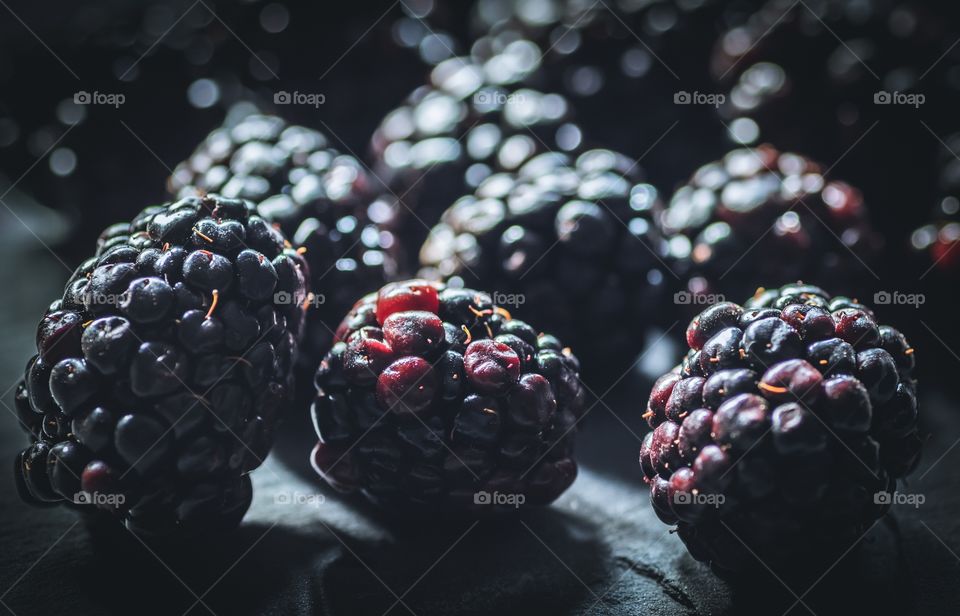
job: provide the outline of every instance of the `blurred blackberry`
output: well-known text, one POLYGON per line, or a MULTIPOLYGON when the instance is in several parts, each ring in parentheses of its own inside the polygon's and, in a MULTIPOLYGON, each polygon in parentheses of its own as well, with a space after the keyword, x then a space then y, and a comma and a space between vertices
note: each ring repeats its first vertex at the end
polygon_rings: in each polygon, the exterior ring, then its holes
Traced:
POLYGON ((743 306, 731 303, 714 304, 694 319, 686 331, 690 350, 682 365, 657 381, 651 393, 645 417, 654 429, 643 441, 640 460, 656 514, 667 524, 673 524, 694 558, 711 564, 720 574, 762 569, 757 558, 780 574, 822 559, 828 562, 854 544, 887 509, 899 478, 906 476, 918 463, 921 445, 918 430, 913 348, 895 328, 878 324, 870 309, 846 297, 831 297, 815 286, 793 285, 778 290, 760 291, 743 306))
POLYGON ((935 268, 944 272, 956 275, 960 269, 960 252, 957 248, 960 243, 960 221, 940 221, 925 225, 914 232, 912 236, 912 244, 914 249, 925 255, 924 264, 928 266, 926 273, 935 268))
POLYGON ((687 243, 675 239, 674 244, 687 278, 689 293, 718 293, 731 297, 749 296, 756 288, 756 280, 772 280, 782 284, 801 279, 829 278, 862 292, 874 277, 869 267, 879 251, 881 238, 872 230, 860 191, 843 182, 827 178, 818 164, 800 155, 780 152, 766 144, 754 149, 735 149, 719 160, 699 168, 688 183, 675 192, 660 221, 667 233, 685 236, 687 243))
POLYGON ((955 326, 956 316, 953 306, 957 279, 960 274, 960 162, 953 154, 960 145, 960 134, 955 134, 946 140, 940 162, 940 190, 942 195, 933 214, 924 225, 914 230, 910 238, 910 257, 906 262, 907 266, 895 269, 899 292, 906 295, 906 299, 922 301, 918 306, 893 302, 895 308, 901 305, 904 312, 919 312, 918 316, 922 326, 910 333, 912 338, 923 345, 926 357, 924 378, 947 382, 952 377, 939 368, 953 360, 953 350, 960 345, 960 333, 955 326))
POLYGON ((5 96, 0 104, 0 168, 13 180, 25 174, 18 187, 38 201, 69 216, 75 239, 56 248, 69 264, 89 256, 82 251, 106 224, 133 216, 129 203, 164 198, 156 182, 157 158, 176 161, 235 104, 261 103, 269 109, 278 90, 327 93, 323 106, 288 104, 281 108, 288 121, 314 126, 318 118, 335 124, 337 138, 354 150, 363 148, 375 123, 395 104, 383 92, 406 92, 422 82, 423 69, 415 55, 397 47, 389 30, 391 15, 401 14, 399 2, 386 15, 387 6, 379 2, 323 5, 268 2, 239 2, 206 7, 190 0, 157 0, 144 3, 119 0, 82 0, 58 5, 55 11, 39 6, 18 6, 19 19, 0 20, 0 88, 6 92, 31 92, 31 97, 5 96), (122 105, 75 104, 74 93, 95 91, 125 96, 122 105), (64 68, 53 56, 43 59, 43 70, 36 70, 39 39, 43 41, 70 65, 64 68), (168 123, 156 121, 157 108, 177 119, 177 130, 171 131, 168 123), (351 96, 335 95, 348 90, 351 96))
POLYGON ((131 530, 153 535, 208 532, 237 525, 251 503, 249 472, 258 467, 270 450, 276 418, 292 387, 291 371, 305 314, 299 305, 273 303, 276 294, 305 296, 305 265, 296 252, 285 248, 286 240, 244 201, 211 196, 186 198, 172 204, 147 208, 130 223, 111 226, 100 238, 95 256, 82 264, 68 283, 63 297, 52 304, 37 329, 38 354, 28 364, 24 385, 17 392, 17 409, 33 443, 18 456, 14 470, 22 498, 33 504, 71 503, 85 509, 100 508, 119 516, 131 530))
POLYGON ((486 289, 498 303, 536 320, 581 351, 589 379, 608 384, 622 375, 642 346, 642 337, 668 285, 676 278, 667 268, 668 245, 657 229, 654 219, 661 209, 657 192, 650 184, 639 183, 640 169, 626 157, 607 150, 591 150, 574 161, 559 153, 544 153, 530 160, 515 174, 502 173, 487 177, 474 194, 459 199, 432 230, 420 252, 423 276, 486 289))
POLYGON ((371 145, 374 174, 384 183, 393 208, 376 214, 376 222, 396 231, 405 246, 418 247, 442 212, 459 197, 472 191, 477 185, 496 171, 515 170, 539 152, 574 149, 579 143, 579 129, 567 121, 570 115, 568 103, 562 96, 542 93, 517 84, 538 53, 532 44, 528 43, 517 49, 512 62, 486 68, 465 58, 448 59, 432 70, 429 84, 414 91, 402 105, 386 116, 374 134, 371 145))
POLYGON ((923 209, 901 207, 902 203, 935 202, 936 158, 943 138, 957 127, 952 119, 960 99, 960 50, 954 46, 959 35, 957 6, 950 3, 918 3, 911 0, 824 0, 798 4, 787 0, 770 0, 720 38, 712 60, 712 71, 718 84, 729 92, 721 114, 742 143, 772 142, 785 149, 804 152, 836 166, 843 176, 865 189, 870 202, 885 205, 877 208, 877 224, 894 246, 903 244, 909 231, 922 223, 923 209))
POLYGON ((312 413, 320 441, 311 457, 315 468, 331 486, 343 491, 362 491, 369 499, 394 511, 416 510, 473 512, 515 510, 523 505, 548 505, 570 486, 578 473, 572 450, 575 427, 584 410, 584 391, 578 378, 579 362, 556 338, 512 317, 486 293, 415 280, 391 284, 359 301, 337 330, 337 342, 317 373, 318 396, 312 413))
POLYGON ((941 149, 937 166, 940 172, 938 186, 941 197, 929 221, 911 235, 911 247, 915 252, 926 255, 920 262, 925 274, 934 268, 945 275, 960 273, 960 250, 956 249, 960 241, 960 161, 955 154, 960 148, 960 133, 956 133, 945 139, 941 149))
POLYGON ((708 69, 710 54, 725 12, 734 12, 738 3, 722 3, 711 0, 674 0, 594 2, 587 0, 488 0, 475 3, 475 32, 479 37, 471 48, 471 55, 486 65, 511 61, 513 47, 530 40, 541 50, 536 65, 523 79, 524 85, 567 96, 590 147, 607 147, 637 158, 655 149, 656 155, 648 158, 648 171, 657 186, 671 186, 684 179, 682 174, 706 158, 721 155, 724 145, 723 127, 717 122, 713 106, 692 101, 693 94, 716 94, 708 69), (688 144, 696 142, 699 147, 691 149, 688 144))
POLYGON ((219 128, 210 133, 189 159, 178 165, 169 181, 169 192, 182 196, 196 194, 197 190, 253 201, 264 219, 280 228, 301 251, 310 267, 311 285, 315 300, 311 304, 303 356, 312 374, 318 361, 329 349, 335 325, 357 297, 380 287, 395 271, 394 261, 389 252, 392 247, 392 235, 379 230, 368 218, 367 206, 372 203, 370 178, 358 161, 333 149, 324 135, 312 129, 287 125, 279 116, 249 115, 234 125, 219 128))

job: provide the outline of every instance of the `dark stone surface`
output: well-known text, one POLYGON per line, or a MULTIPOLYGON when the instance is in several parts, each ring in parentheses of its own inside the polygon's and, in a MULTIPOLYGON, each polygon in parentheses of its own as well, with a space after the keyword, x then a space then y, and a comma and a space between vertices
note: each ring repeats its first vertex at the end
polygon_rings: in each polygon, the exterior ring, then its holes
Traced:
MULTIPOLYGON (((647 387, 640 378, 622 386, 591 411, 579 440, 583 471, 572 489, 552 507, 516 520, 395 525, 366 507, 326 491, 305 463, 313 437, 306 421, 289 421, 273 455, 255 475, 254 505, 239 531, 219 540, 148 548, 124 530, 91 522, 61 508, 34 510, 19 503, 8 470, 0 474, 0 600, 16 616, 36 614, 374 614, 645 614, 649 615, 838 614, 956 614, 960 601, 960 476, 955 470, 960 458, 960 419, 955 382, 949 398, 937 384, 922 383, 922 412, 930 440, 923 463, 904 490, 927 497, 921 508, 894 507, 892 515, 875 525, 855 549, 808 590, 821 572, 811 572, 811 582, 788 590, 773 576, 734 586, 722 581, 687 555, 679 539, 653 515, 635 458, 644 429, 640 417, 647 387)), ((12 389, 32 348, 34 323, 69 273, 47 251, 22 252, 18 260, 0 250, 0 285, 5 299, 0 306, 0 392, 7 412, 0 413, 0 458, 9 461, 25 441, 10 410, 12 389)), ((960 365, 943 365, 944 382, 960 365)))

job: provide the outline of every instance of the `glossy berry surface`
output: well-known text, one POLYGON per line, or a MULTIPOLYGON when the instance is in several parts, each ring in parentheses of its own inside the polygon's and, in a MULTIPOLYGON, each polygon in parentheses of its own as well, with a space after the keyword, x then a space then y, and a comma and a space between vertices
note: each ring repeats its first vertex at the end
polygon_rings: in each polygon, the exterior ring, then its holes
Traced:
POLYGON ((950 117, 960 99, 960 89, 954 76, 960 68, 960 55, 952 45, 958 39, 956 3, 921 3, 905 0, 854 2, 827 0, 806 6, 783 0, 765 0, 729 23, 717 40, 710 67, 719 87, 728 93, 720 111, 727 126, 751 127, 739 135, 749 143, 771 142, 781 148, 804 152, 836 167, 840 175, 864 189, 874 210, 874 222, 893 247, 901 247, 911 230, 923 223, 929 207, 944 197, 958 195, 941 176, 939 159, 955 160, 949 143, 956 128, 950 117), (918 207, 900 208, 902 202, 914 203, 918 207), (916 131, 917 121, 928 128, 916 131))
POLYGON ((571 140, 568 135, 579 130, 569 123, 572 113, 565 98, 557 94, 545 93, 521 83, 540 54, 532 43, 519 41, 508 61, 484 64, 466 57, 446 60, 432 70, 429 83, 416 90, 381 122, 371 140, 375 176, 383 182, 387 201, 392 203, 391 209, 378 216, 378 223, 396 232, 411 252, 405 256, 415 263, 416 251, 428 229, 454 200, 473 191, 483 180, 498 171, 514 171, 535 155, 545 151, 563 151, 579 146, 579 139, 571 140))
POLYGON ((572 161, 563 154, 545 153, 530 160, 516 174, 498 173, 484 181, 474 194, 461 198, 446 211, 420 250, 421 275, 429 278, 455 280, 467 286, 481 286, 503 298, 517 314, 539 318, 541 325, 583 351, 585 364, 596 369, 586 374, 590 380, 602 369, 612 381, 628 370, 649 319, 675 275, 669 271, 669 247, 654 223, 661 207, 656 189, 640 180, 636 164, 610 150, 591 150, 572 161))
POLYGON ((690 93, 710 91, 709 58, 720 27, 743 9, 711 0, 676 0, 597 2, 574 0, 488 0, 474 5, 477 29, 470 49, 472 56, 486 67, 524 66, 523 84, 563 95, 575 113, 577 132, 573 133, 585 148, 605 147, 645 161, 654 184, 665 189, 675 186, 689 169, 722 151, 726 139, 713 106, 690 104, 690 93), (643 156, 655 144, 656 156, 643 156))
POLYGON ((252 492, 248 474, 259 466, 270 450, 276 419, 292 388, 292 370, 305 317, 302 307, 274 300, 278 294, 305 296, 306 265, 285 239, 245 201, 211 196, 185 198, 175 203, 147 208, 130 223, 110 227, 100 238, 95 256, 81 265, 38 326, 37 354, 28 364, 24 384, 17 390, 16 407, 33 443, 18 457, 14 474, 22 497, 32 504, 69 503, 85 509, 102 509, 120 518, 135 532, 156 536, 227 529, 238 523, 249 507, 252 492))
POLYGON ((846 550, 890 506, 882 494, 895 492, 897 483, 917 466, 922 441, 918 427, 913 348, 892 326, 878 326, 871 309, 845 297, 832 297, 817 287, 799 284, 758 293, 744 305, 725 303, 711 306, 692 321, 687 331, 689 351, 681 366, 660 378, 653 387, 644 416, 653 429, 642 442, 640 463, 656 515, 667 524, 674 525, 692 555, 723 573, 737 573, 761 567, 752 554, 771 566, 793 567, 846 550))
POLYGON ((554 338, 513 317, 484 292, 415 280, 392 284, 359 300, 338 329, 336 343, 317 373, 318 396, 311 411, 320 441, 311 457, 315 469, 332 487, 349 492, 359 491, 379 505, 396 509, 482 513, 508 511, 524 506, 550 504, 572 484, 578 471, 573 456, 574 428, 584 412, 585 393, 579 379, 579 361, 554 338))
MULTIPOLYGON (((282 298, 292 303, 305 303, 309 306, 304 358, 312 358, 311 372, 331 344, 332 332, 342 314, 348 310, 355 298, 382 286, 396 268, 390 252, 396 249, 391 235, 371 223, 370 214, 377 206, 372 194, 374 186, 364 166, 353 157, 339 153, 324 134, 312 129, 288 124, 277 116, 249 115, 234 123, 214 130, 188 159, 177 166, 169 180, 169 192, 181 196, 195 195, 198 190, 251 201, 256 204, 259 216, 281 230, 295 247, 301 250, 310 267, 312 296, 308 298, 282 298)), ((247 260, 238 264, 253 277, 257 275, 257 263, 247 260)))
POLYGON ((678 239, 671 244, 676 253, 678 271, 683 273, 690 293, 719 293, 730 299, 748 296, 756 290, 757 280, 769 280, 782 285, 802 279, 829 279, 841 284, 854 285, 870 274, 869 264, 875 260, 882 242, 870 224, 861 192, 848 184, 826 177, 820 165, 800 155, 781 152, 765 144, 757 148, 733 150, 720 160, 701 166, 687 183, 676 191, 660 220, 664 231, 678 239))

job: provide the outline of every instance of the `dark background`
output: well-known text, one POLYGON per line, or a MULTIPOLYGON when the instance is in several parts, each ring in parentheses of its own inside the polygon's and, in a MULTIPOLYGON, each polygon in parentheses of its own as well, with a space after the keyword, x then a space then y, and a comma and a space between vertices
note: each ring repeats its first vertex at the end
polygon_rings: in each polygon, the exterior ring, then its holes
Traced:
MULTIPOLYGON (((640 374, 624 380, 591 411, 580 439, 582 476, 555 506, 513 522, 452 522, 443 528, 396 527, 362 506, 326 492, 305 462, 312 437, 308 426, 292 419, 266 466, 256 473, 254 504, 239 532, 219 542, 149 549, 124 531, 96 525, 64 509, 33 510, 19 503, 9 473, 0 473, 0 607, 16 615, 60 613, 371 614, 519 613, 652 614, 955 613, 960 601, 960 482, 956 470, 960 425, 955 378, 960 362, 948 343, 956 334, 955 313, 941 330, 934 318, 955 295, 956 281, 913 280, 910 288, 937 298, 920 309, 897 308, 880 313, 931 348, 927 361, 918 350, 924 430, 930 437, 924 459, 906 488, 927 498, 921 508, 897 507, 823 578, 785 586, 773 576, 734 586, 721 581, 687 555, 680 541, 653 515, 635 458, 645 427, 640 419, 650 382, 640 374), (278 495, 314 495, 313 504, 283 504, 278 495)), ((382 116, 427 77, 428 68, 413 51, 396 46, 391 26, 404 13, 392 2, 292 3, 285 11, 265 2, 102 2, 10 3, 0 2, 0 350, 0 458, 10 460, 25 442, 11 410, 13 389, 32 350, 35 324, 78 262, 89 254, 99 229, 163 198, 165 178, 237 101, 253 101, 268 108, 278 79, 284 89, 325 94, 326 103, 318 109, 285 107, 286 118, 326 131, 343 151, 364 155, 368 137, 382 116), (70 105, 76 91, 125 94, 121 108, 70 105), (211 105, 192 103, 187 92, 198 79, 215 80, 220 94, 211 105)), ((674 359, 668 345, 650 348, 642 362, 664 371, 674 359)), ((909 278, 892 258, 881 271, 878 290, 909 278)), ((701 163, 717 155, 716 143, 688 144, 701 163)), ((918 206, 904 209, 903 228, 924 217, 918 206)), ((451 1, 447 23, 455 23, 461 5, 451 1)), ((885 209, 882 217, 896 221, 898 214, 885 209)))

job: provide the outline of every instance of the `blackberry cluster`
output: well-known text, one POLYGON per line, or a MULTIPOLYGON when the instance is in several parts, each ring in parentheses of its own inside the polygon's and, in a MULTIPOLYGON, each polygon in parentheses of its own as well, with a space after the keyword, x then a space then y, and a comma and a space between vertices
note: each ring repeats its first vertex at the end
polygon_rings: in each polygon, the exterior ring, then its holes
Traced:
MULTIPOLYGON (((333 150, 324 134, 308 128, 288 124, 278 116, 248 115, 233 125, 221 127, 210 133, 189 159, 178 165, 169 181, 170 192, 181 197, 195 194, 199 191, 248 200, 256 204, 260 217, 278 227, 303 253, 310 267, 312 292, 304 357, 320 358, 329 349, 333 327, 358 297, 380 287, 395 271, 392 236, 371 222, 370 215, 379 205, 371 195, 373 184, 363 166, 354 158, 333 150)), ((290 301, 303 301, 307 298, 290 298, 290 301)))
POLYGON ((473 287, 481 285, 503 304, 512 301, 519 314, 535 316, 540 324, 590 355, 584 360, 590 368, 589 378, 617 379, 629 365, 646 326, 674 275, 665 271, 670 248, 657 229, 655 219, 661 208, 656 189, 640 181, 635 162, 608 150, 590 150, 573 161, 563 154, 545 153, 529 161, 516 174, 498 173, 485 180, 474 194, 459 199, 433 228, 421 251, 422 277, 443 279, 473 287))
POLYGON ((548 94, 520 85, 521 80, 539 61, 539 50, 528 41, 518 41, 507 50, 483 65, 466 58, 452 58, 433 68, 429 84, 414 91, 403 104, 386 116, 373 135, 371 146, 375 173, 394 200, 391 220, 378 219, 384 227, 396 230, 404 246, 419 246, 431 226, 454 200, 472 191, 477 185, 496 171, 515 170, 539 152, 575 149, 580 143, 579 129, 568 121, 571 114, 567 101, 560 95, 548 94))
POLYGON ((212 196, 186 198, 172 204, 147 208, 130 223, 112 226, 100 238, 95 256, 82 264, 39 324, 37 336, 38 355, 31 359, 16 396, 17 412, 34 442, 16 458, 16 482, 25 501, 35 504, 70 503, 88 509, 95 507, 117 514, 134 531, 155 535, 202 532, 238 524, 251 502, 249 472, 258 467, 270 449, 277 415, 293 387, 291 372, 298 350, 298 337, 305 319, 300 305, 273 302, 278 294, 305 296, 306 267, 297 253, 287 248, 284 236, 256 214, 251 203, 212 196))
POLYGON ((656 381, 645 416, 653 429, 644 439, 639 458, 656 513, 665 524, 674 524, 693 557, 711 563, 718 571, 732 573, 754 568, 754 555, 771 566, 797 566, 809 558, 847 549, 890 505, 881 495, 895 492, 898 480, 916 468, 922 443, 918 431, 913 349, 897 329, 878 324, 871 309, 845 297, 832 297, 815 286, 795 285, 758 293, 743 306, 726 302, 709 307, 692 321, 686 333, 690 349, 681 366, 656 381))
POLYGON ((374 502, 400 510, 499 511, 526 505, 548 505, 572 484, 578 471, 572 456, 575 427, 584 410, 584 391, 578 378, 579 361, 554 336, 541 333, 497 306, 486 293, 415 280, 389 285, 359 301, 337 330, 337 342, 317 373, 318 397, 311 411, 320 441, 313 453, 313 465, 330 485, 342 491, 361 491, 374 502))
POLYGON ((688 291, 692 293, 721 293, 729 297, 750 296, 758 279, 776 280, 780 285, 796 280, 830 277, 858 290, 865 280, 872 277, 869 266, 879 252, 881 238, 871 227, 860 191, 846 183, 825 177, 820 165, 800 155, 782 152, 765 145, 754 149, 739 149, 729 152, 722 160, 705 165, 696 171, 690 181, 675 192, 661 219, 661 225, 667 233, 684 237, 687 241, 674 243, 681 268, 688 280, 688 291))

